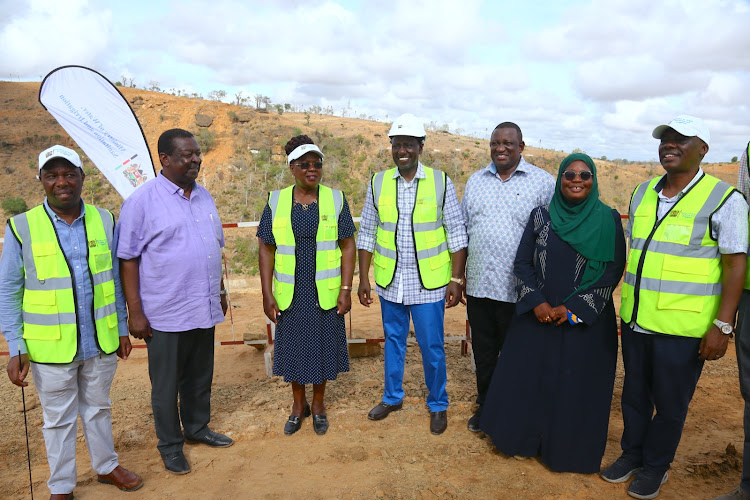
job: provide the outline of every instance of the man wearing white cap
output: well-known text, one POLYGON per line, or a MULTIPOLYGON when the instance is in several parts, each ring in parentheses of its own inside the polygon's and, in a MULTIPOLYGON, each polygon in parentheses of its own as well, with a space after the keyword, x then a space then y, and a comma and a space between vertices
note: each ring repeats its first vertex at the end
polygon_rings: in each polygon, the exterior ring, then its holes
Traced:
POLYGON ((7 370, 11 382, 22 387, 28 386, 26 378, 31 367, 43 411, 45 440, 50 471, 48 483, 52 499, 72 498, 77 476, 75 463, 77 420, 80 416, 93 467, 100 483, 113 484, 123 491, 132 491, 142 487, 143 479, 119 465, 113 442, 109 394, 117 363, 116 355, 126 360, 131 350, 127 326, 127 312, 120 284, 113 216, 110 212, 82 202, 81 193, 85 177, 80 158, 74 150, 56 145, 39 154, 39 177, 46 194, 43 204, 9 219, 0 265, 0 327, 7 341, 11 355, 7 370))
POLYGON ((373 302, 368 274, 371 261, 374 265, 376 290, 381 299, 381 311, 385 337, 385 378, 383 400, 368 413, 369 420, 382 420, 391 412, 401 409, 404 395, 402 384, 410 317, 414 324, 414 331, 421 350, 426 385, 429 391, 427 402, 430 412, 430 432, 440 434, 447 428, 446 366, 444 344, 444 310, 457 304, 461 300, 468 238, 453 184, 444 172, 426 167, 419 160, 426 136, 422 122, 412 115, 406 114, 395 119, 389 133, 395 168, 375 174, 368 187, 357 243, 360 267, 359 301, 367 307, 373 302))
POLYGON ((733 331, 735 313, 744 282, 748 236, 748 207, 742 195, 730 185, 703 172, 700 165, 709 148, 709 132, 702 119, 681 114, 668 124, 655 127, 652 136, 660 140, 659 157, 666 175, 639 185, 632 194, 627 232, 630 244, 620 310, 625 376, 622 395, 624 430, 621 442, 623 454, 600 474, 606 481, 618 483, 635 476, 628 488, 628 495, 641 499, 655 498, 668 477, 668 471, 679 443, 688 408, 705 361, 723 358, 733 331))

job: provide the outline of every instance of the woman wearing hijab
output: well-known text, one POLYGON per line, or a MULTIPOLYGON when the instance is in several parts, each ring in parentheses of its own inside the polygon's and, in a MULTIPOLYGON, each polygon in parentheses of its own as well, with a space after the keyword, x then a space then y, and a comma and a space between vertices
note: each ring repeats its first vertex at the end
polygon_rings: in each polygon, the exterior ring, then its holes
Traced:
POLYGON ((493 376, 480 426, 500 451, 509 455, 538 456, 553 471, 565 472, 598 473, 605 448, 618 349, 617 326, 612 294, 623 273, 625 258, 625 242, 619 214, 599 200, 596 166, 586 154, 573 154, 564 159, 559 168, 555 192, 548 209, 542 206, 533 210, 519 246, 514 266, 517 295, 516 313, 493 376))
POLYGON ((354 238, 355 228, 346 199, 340 191, 320 185, 324 155, 308 136, 300 135, 291 139, 285 146, 290 171, 296 182, 283 190, 271 192, 258 228, 259 246, 259 262, 265 315, 276 324, 273 373, 291 383, 293 399, 292 411, 284 427, 284 434, 291 435, 300 429, 303 419, 312 413, 314 431, 324 435, 329 426, 324 403, 326 380, 336 380, 338 373, 349 371, 344 315, 350 310, 355 249, 354 238), (307 402, 305 384, 313 385, 312 405, 307 402))

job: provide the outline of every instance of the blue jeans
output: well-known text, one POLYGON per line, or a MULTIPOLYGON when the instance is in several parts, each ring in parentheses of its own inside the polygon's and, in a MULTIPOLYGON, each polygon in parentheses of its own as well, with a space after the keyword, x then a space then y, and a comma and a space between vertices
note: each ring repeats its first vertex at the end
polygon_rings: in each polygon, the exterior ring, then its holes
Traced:
POLYGON ((381 312, 385 338, 384 368, 385 372, 384 393, 383 402, 394 405, 403 401, 404 393, 402 385, 410 317, 414 324, 415 335, 421 351, 426 385, 429 391, 427 405, 431 412, 445 411, 449 404, 446 389, 447 376, 444 343, 444 324, 445 304, 443 300, 432 303, 413 305, 405 305, 384 300, 381 296, 381 312))

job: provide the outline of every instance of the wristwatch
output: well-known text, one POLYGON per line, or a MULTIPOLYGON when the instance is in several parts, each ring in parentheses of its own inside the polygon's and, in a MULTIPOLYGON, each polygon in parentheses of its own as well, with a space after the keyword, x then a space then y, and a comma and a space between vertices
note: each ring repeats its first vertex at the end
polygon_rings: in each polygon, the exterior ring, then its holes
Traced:
POLYGON ((455 282, 462 286, 464 285, 464 280, 461 278, 452 277, 451 276, 450 281, 455 282))
POLYGON ((718 327, 721 333, 725 335, 730 335, 732 334, 734 330, 733 326, 729 323, 722 321, 717 318, 713 322, 714 325, 718 327))

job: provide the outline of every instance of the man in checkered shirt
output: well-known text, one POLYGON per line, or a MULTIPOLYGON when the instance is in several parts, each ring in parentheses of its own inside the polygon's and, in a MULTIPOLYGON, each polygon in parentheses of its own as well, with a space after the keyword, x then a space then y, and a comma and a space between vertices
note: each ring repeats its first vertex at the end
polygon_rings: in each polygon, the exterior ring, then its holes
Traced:
POLYGON ((442 434, 447 426, 446 366, 444 344, 444 308, 455 306, 461 300, 468 238, 453 184, 443 172, 426 167, 419 162, 426 135, 422 122, 412 115, 403 115, 395 120, 389 134, 395 168, 375 174, 369 186, 363 211, 357 243, 360 268, 359 300, 367 308, 373 302, 369 277, 370 261, 374 262, 376 291, 380 298, 385 338, 385 378, 383 400, 368 413, 370 420, 382 420, 391 412, 401 409, 404 395, 402 386, 407 339, 411 317, 422 356, 426 384, 429 391, 427 403, 431 413, 430 429, 433 434, 442 434))

